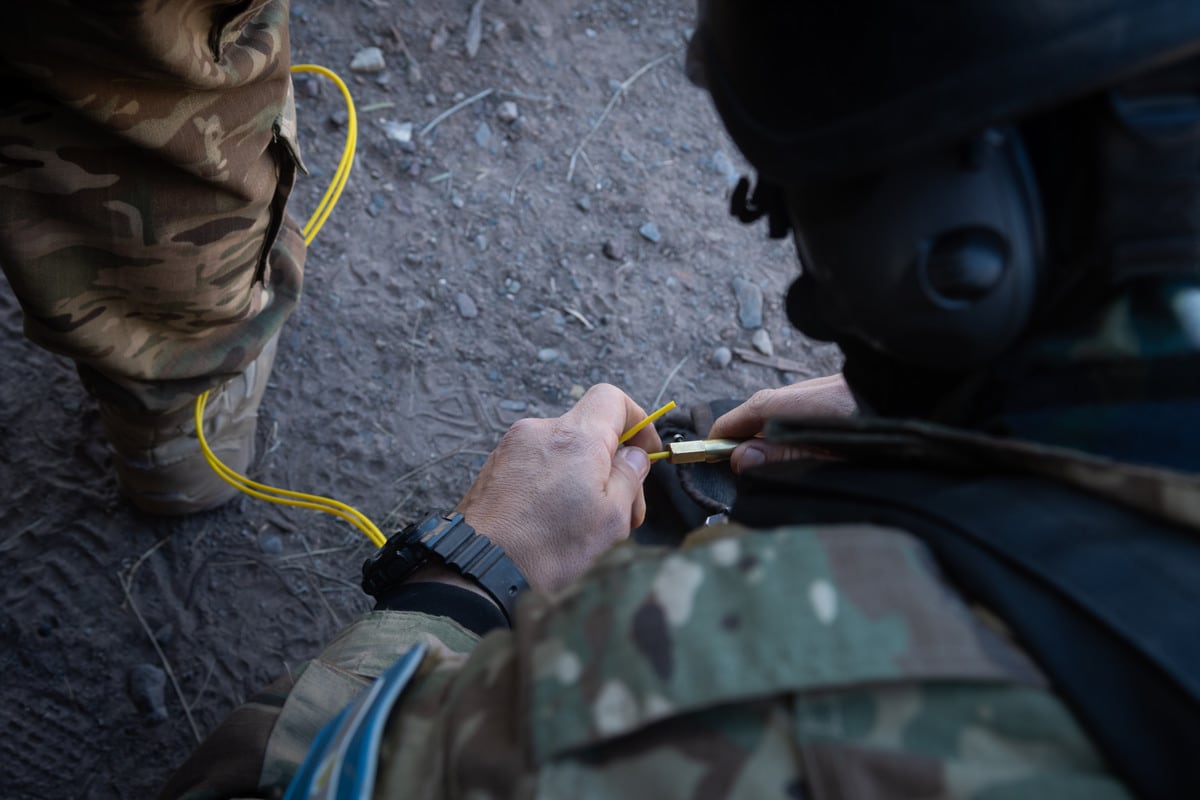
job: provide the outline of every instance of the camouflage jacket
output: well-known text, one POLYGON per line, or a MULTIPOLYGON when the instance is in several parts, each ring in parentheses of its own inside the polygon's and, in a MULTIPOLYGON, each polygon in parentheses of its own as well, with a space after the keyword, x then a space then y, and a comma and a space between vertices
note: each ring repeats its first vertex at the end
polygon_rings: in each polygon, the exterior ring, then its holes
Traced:
MULTIPOLYGON (((986 610, 971 607, 945 583, 922 544, 905 531, 866 524, 753 530, 729 524, 696 531, 679 550, 620 545, 564 593, 523 597, 514 629, 478 639, 449 619, 412 613, 374 612, 351 625, 287 687, 279 688, 213 735, 221 751, 254 752, 257 786, 219 780, 212 756, 198 752, 167 789, 166 796, 269 796, 285 787, 319 728, 413 644, 424 641, 431 649, 392 715, 379 757, 376 797, 591 797, 974 798, 1112 798, 1128 796, 1034 663, 986 610)), ((1070 483, 1200 529, 1200 482, 1180 474, 1118 464, 1064 449, 994 439, 928 425, 850 420, 820 427, 821 446, 848 453, 865 444, 902 439, 906 459, 941 458, 950 450, 1070 483)))

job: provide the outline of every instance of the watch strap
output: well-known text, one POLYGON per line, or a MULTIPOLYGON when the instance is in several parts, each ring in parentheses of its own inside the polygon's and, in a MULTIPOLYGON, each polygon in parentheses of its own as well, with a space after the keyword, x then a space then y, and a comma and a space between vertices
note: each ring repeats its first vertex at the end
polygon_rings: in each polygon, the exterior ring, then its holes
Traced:
POLYGON ((422 566, 430 561, 442 563, 478 584, 499 605, 510 625, 513 619, 516 599, 528 586, 526 579, 500 546, 493 543, 484 535, 478 533, 464 521, 462 514, 458 512, 429 518, 417 526, 410 526, 394 536, 363 566, 363 589, 377 598, 389 588, 406 580, 422 566))

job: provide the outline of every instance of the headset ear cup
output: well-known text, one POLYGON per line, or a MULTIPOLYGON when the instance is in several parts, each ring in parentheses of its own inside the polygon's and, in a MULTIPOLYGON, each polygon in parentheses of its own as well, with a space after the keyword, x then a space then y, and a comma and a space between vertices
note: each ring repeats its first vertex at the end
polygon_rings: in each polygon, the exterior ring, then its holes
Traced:
POLYGON ((791 284, 786 297, 786 307, 788 318, 797 329, 806 336, 817 341, 834 342, 837 337, 837 329, 825 319, 820 300, 820 288, 809 274, 803 274, 791 284))

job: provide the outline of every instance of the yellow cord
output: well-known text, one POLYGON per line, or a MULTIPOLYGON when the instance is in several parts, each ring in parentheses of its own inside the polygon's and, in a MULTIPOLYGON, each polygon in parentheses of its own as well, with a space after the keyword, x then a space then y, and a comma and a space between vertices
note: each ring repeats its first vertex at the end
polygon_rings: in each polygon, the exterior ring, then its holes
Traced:
POLYGON ((209 394, 207 390, 197 398, 194 408, 194 417, 201 450, 207 462, 223 480, 243 492, 256 498, 279 504, 323 511, 342 518, 360 530, 379 548, 386 543, 386 538, 375 524, 367 517, 356 509, 344 503, 329 498, 282 489, 252 481, 221 462, 211 449, 203 432, 203 416, 209 394))
POLYGON ((312 64, 298 64, 291 67, 292 73, 309 72, 319 74, 331 80, 340 90, 345 100, 348 116, 346 141, 341 158, 332 180, 314 212, 302 230, 306 246, 311 244, 328 218, 341 195, 350 174, 357 143, 357 120, 356 109, 351 95, 346 85, 340 77, 327 68, 312 64))
POLYGON ((653 423, 676 407, 675 401, 671 401, 647 416, 647 417, 624 432, 619 439, 619 443, 622 445, 647 426, 653 423))
MULTIPOLYGON (((248 495, 274 503, 322 511, 337 516, 358 528, 379 548, 386 544, 386 538, 380 530, 368 517, 349 505, 329 498, 281 489, 252 481, 223 464, 209 446, 203 430, 203 417, 209 395, 207 391, 195 399, 194 415, 198 438, 204 458, 221 479, 248 495)), ((319 65, 302 64, 291 67, 293 72, 310 72, 322 75, 337 85, 345 100, 348 114, 347 137, 339 163, 331 182, 312 215, 302 229, 305 245, 310 245, 338 202, 350 174, 357 143, 357 117, 352 97, 344 82, 335 73, 319 65)))
MULTIPOLYGON (((360 530, 379 548, 386 544, 386 537, 366 515, 349 505, 330 498, 277 488, 253 481, 228 467, 214 453, 207 442, 203 427, 203 417, 209 395, 207 391, 197 397, 194 406, 194 419, 201 450, 207 462, 221 479, 250 496, 273 503, 321 511, 334 515, 348 522, 360 530)), ((346 184, 353 162, 357 140, 357 118, 353 100, 344 82, 335 73, 319 65, 301 64, 292 66, 292 72, 313 72, 328 78, 338 86, 345 100, 348 114, 347 137, 341 158, 332 180, 314 212, 301 231, 306 245, 310 245, 330 215, 346 184)), ((638 432, 674 408, 676 403, 671 401, 621 435, 620 442, 624 443, 638 432)), ((666 453, 651 455, 660 457, 666 453)))

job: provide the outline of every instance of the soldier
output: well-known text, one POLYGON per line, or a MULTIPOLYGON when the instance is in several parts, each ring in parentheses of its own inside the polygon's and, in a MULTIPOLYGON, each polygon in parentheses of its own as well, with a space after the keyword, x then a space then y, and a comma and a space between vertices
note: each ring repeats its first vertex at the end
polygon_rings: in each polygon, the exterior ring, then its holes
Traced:
POLYGON ((1195 613, 1200 577, 1200 395, 1200 5, 1169 0, 987 2, 838 4, 703 0, 688 63, 760 177, 734 194, 734 209, 746 222, 766 215, 774 235, 794 234, 804 271, 787 297, 789 316, 807 334, 836 341, 846 354, 845 377, 761 393, 714 423, 712 435, 750 438, 733 454, 740 487, 728 521, 695 531, 678 549, 616 545, 642 517, 643 447, 658 447, 652 433, 619 448, 617 435, 643 413, 614 387, 595 387, 563 418, 520 422, 507 434, 456 511, 400 533, 364 567, 364 584, 380 602, 303 669, 230 717, 170 781, 164 796, 268 796, 291 783, 291 796, 490 797, 1119 798, 1196 797, 1200 723, 1195 613), (512 603, 525 578, 534 590, 512 603))
POLYGON ((193 434, 192 405, 199 392, 214 389, 206 419, 215 453, 234 469, 243 472, 253 458, 256 415, 273 361, 277 333, 299 297, 305 251, 298 228, 284 211, 299 162, 289 65, 288 0, 206 3, 95 3, 76 0, 13 4, 0 28, 0 74, 5 86, 0 112, 0 262, 24 310, 26 334, 37 344, 74 359, 86 389, 98 399, 121 490, 136 506, 156 514, 185 514, 217 506, 237 493, 206 465, 193 434))

